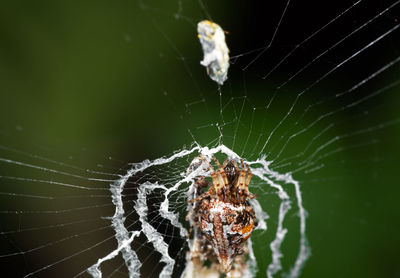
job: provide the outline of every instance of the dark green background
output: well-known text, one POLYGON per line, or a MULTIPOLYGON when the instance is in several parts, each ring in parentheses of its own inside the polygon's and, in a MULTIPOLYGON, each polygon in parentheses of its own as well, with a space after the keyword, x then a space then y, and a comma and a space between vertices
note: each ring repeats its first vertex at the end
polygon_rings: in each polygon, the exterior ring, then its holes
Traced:
MULTIPOLYGON (((220 123, 220 100, 216 84, 209 80, 199 62, 202 56, 196 36, 196 23, 207 17, 199 2, 183 1, 181 13, 177 1, 118 1, 114 2, 72 1, 13 1, 1 4, 0 13, 0 131, 2 135, 2 146, 45 156, 50 152, 53 159, 93 169, 99 163, 116 168, 126 168, 128 162, 136 162, 165 155, 192 143, 191 131, 200 144, 206 145, 219 137, 218 130, 210 124, 220 123)), ((400 277, 398 262, 400 255, 398 196, 399 124, 365 132, 339 141, 328 150, 344 149, 321 161, 326 167, 311 173, 298 172, 294 177, 301 181, 304 205, 308 211, 307 232, 312 254, 303 271, 303 277, 400 277)), ((344 2, 312 3, 291 3, 271 48, 250 67, 243 69, 258 52, 241 57, 231 66, 230 79, 222 88, 221 106, 228 103, 224 113, 226 123, 235 118, 243 103, 243 96, 247 97, 239 123, 225 126, 222 131, 224 143, 232 147, 235 134, 234 150, 248 159, 259 158, 262 145, 256 145, 258 134, 264 133, 263 142, 273 128, 288 111, 296 96, 323 74, 396 24, 398 17, 394 8, 308 68, 303 74, 278 91, 277 87, 313 58, 395 1, 376 3, 362 2, 358 8, 324 30, 315 38, 295 52, 291 58, 266 79, 261 78, 295 46, 351 5, 344 2), (272 106, 267 110, 263 109, 274 92, 278 92, 272 106), (243 149, 251 125, 249 144, 243 149)), ((295 127, 296 120, 308 106, 348 89, 397 57, 400 52, 399 33, 397 29, 375 46, 359 55, 315 86, 299 100, 293 113, 271 139, 272 156, 278 154, 280 136, 293 135, 297 127, 303 128, 328 111, 343 107, 390 84, 400 78, 398 65, 380 75, 349 97, 335 99, 311 110, 300 125, 295 127)), ((286 3, 207 2, 205 11, 228 32, 227 39, 233 56, 268 45, 286 3)), ((334 127, 317 141, 312 150, 336 136, 370 128, 399 119, 399 86, 395 87, 359 105, 330 117, 287 147, 281 158, 297 154, 326 126, 333 123, 334 127)), ((282 250, 289 255, 283 261, 286 272, 297 249, 294 237, 282 250)), ((26 170, 1 164, 1 175, 26 176, 26 170)), ((295 230, 296 209, 294 204, 288 222, 289 230, 295 230)), ((8 266, 33 265, 36 263, 16 260, 9 263, 4 261, 8 266)), ((278 170, 283 172, 295 170, 289 166, 278 170)), ((255 244, 259 252, 269 247, 255 244)), ((5 152, 2 157, 18 159, 5 152)), ((25 182, 23 191, 28 191, 29 183, 25 182)), ((4 179, 0 185, 8 192, 4 179)), ((272 212, 270 222, 277 224, 272 212)), ((4 200, 2 207, 12 207, 4 200)), ((270 204, 261 201, 265 209, 270 204)), ((45 259, 37 265, 47 265, 45 259)))

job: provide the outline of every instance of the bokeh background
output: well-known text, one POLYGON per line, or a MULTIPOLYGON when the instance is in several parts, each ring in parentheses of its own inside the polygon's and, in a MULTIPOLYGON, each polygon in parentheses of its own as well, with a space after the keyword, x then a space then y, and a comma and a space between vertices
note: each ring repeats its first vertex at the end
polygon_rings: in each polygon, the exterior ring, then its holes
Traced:
MULTIPOLYGON (((290 3, 278 31, 274 34, 286 3, 254 3, 247 1, 176 1, 37 1, 9 1, 0 7, 0 126, 2 158, 19 159, 13 149, 32 155, 28 160, 34 165, 42 165, 36 155, 86 168, 104 167, 119 174, 129 167, 128 163, 156 158, 191 145, 195 139, 205 146, 222 136, 222 142, 247 158, 254 159, 262 155, 257 140, 260 134, 267 136, 289 109, 298 94, 321 76, 398 23, 399 8, 395 6, 307 68, 303 73, 278 91, 275 89, 299 69, 362 24, 396 1, 369 2, 364 0, 339 20, 324 28, 327 22, 352 5, 347 1, 303 1, 290 3), (233 56, 229 80, 222 88, 220 98, 218 88, 207 76, 204 68, 199 65, 202 55, 196 32, 196 22, 209 17, 227 30, 227 40, 233 56), (290 50, 314 32, 324 27, 319 34, 298 49, 295 53, 267 78, 262 79, 290 50), (233 120, 233 125, 226 125, 220 133, 215 123, 221 123, 221 106, 225 121, 233 120), (248 66, 260 54, 256 50, 268 45, 274 36, 273 42, 265 53, 248 66), (276 97, 268 110, 263 108, 276 91, 276 97), (239 124, 237 114, 244 102, 239 124), (244 147, 250 131, 252 135, 244 147)), ((394 86, 373 98, 374 93, 399 80, 399 66, 395 65, 361 88, 357 93, 345 98, 334 98, 336 94, 347 90, 400 55, 400 32, 396 29, 378 43, 339 68, 316 85, 299 101, 293 114, 270 141, 272 156, 280 153, 279 137, 294 134, 296 120, 308 106, 333 97, 333 101, 312 109, 298 127, 303 128, 328 111, 345 107, 366 96, 372 98, 351 109, 346 109, 321 123, 320 129, 330 124, 335 126, 319 139, 313 149, 336 136, 364 130, 358 134, 343 138, 330 150, 338 152, 322 160, 324 167, 316 172, 296 172, 295 177, 301 181, 304 205, 308 211, 307 232, 312 254, 303 271, 302 277, 400 277, 397 261, 400 255, 398 196, 400 192, 398 178, 400 129, 398 124, 399 86, 394 86), (390 123, 386 129, 378 127, 390 123)), ((20 277, 47 263, 45 259, 53 253, 45 253, 35 259, 0 259, 12 277, 20 277)), ((280 158, 298 154, 320 132, 317 125, 284 150, 280 158)), ((31 238, 16 240, 3 235, 3 255, 23 248, 31 238)), ((30 169, 13 167, 3 161, 0 166, 1 176, 29 177, 30 169)), ((1 205, 3 211, 22 207, 24 201, 2 194, 1 205)), ((20 181, 19 192, 48 192, 53 189, 44 187, 32 189, 32 183, 20 181)), ((2 228, 15 225, 18 221, 3 212, 1 222, 2 228)), ((3 178, 0 182, 1 192, 12 193, 14 184, 3 178)), ((282 250, 290 257, 298 251, 289 245, 282 250)), ((286 272, 290 267, 291 260, 282 259, 286 272)), ((27 216, 22 221, 35 223, 37 218, 27 216)), ((65 277, 73 275, 74 266, 68 268, 65 277)), ((279 170, 284 172, 293 170, 290 165, 279 170)), ((85 244, 85 239, 76 246, 77 251, 85 244)), ((74 171, 60 164, 59 170, 74 171)), ((42 175, 51 180, 51 173, 42 175)), ((51 238, 45 231, 41 236, 51 238)), ((271 217, 272 227, 277 220, 271 217)), ((269 205, 261 200, 264 208, 269 205)))

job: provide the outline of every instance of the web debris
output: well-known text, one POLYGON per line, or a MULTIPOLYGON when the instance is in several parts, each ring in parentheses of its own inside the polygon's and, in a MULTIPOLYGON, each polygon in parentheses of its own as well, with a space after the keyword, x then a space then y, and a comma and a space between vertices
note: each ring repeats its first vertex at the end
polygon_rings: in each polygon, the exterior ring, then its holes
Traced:
POLYGON ((211 79, 215 81, 221 86, 226 81, 229 67, 229 50, 226 44, 224 32, 219 25, 208 20, 205 20, 198 23, 197 28, 198 32, 198 36, 203 49, 204 57, 200 64, 207 68, 207 72, 211 79))

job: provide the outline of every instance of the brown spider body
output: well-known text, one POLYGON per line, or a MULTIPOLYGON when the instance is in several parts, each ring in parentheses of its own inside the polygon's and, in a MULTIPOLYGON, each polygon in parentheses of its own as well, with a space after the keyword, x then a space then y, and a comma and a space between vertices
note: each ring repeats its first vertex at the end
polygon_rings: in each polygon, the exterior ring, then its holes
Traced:
MULTIPOLYGON (((194 203, 193 210, 189 212, 193 218, 193 228, 206 238, 208 242, 212 247, 214 254, 217 258, 222 272, 228 273, 231 269, 236 257, 244 253, 245 242, 250 236, 257 223, 254 211, 247 199, 255 197, 248 190, 248 186, 252 175, 250 169, 246 164, 248 174, 246 179, 246 171, 242 160, 241 163, 242 168, 240 171, 236 162, 226 160, 222 166, 213 156, 214 160, 218 166, 216 173, 209 162, 203 156, 199 158, 206 163, 211 173, 212 179, 212 185, 207 192, 188 202, 194 203)), ((203 188, 208 183, 203 176, 195 180, 195 185, 199 188, 203 188)))

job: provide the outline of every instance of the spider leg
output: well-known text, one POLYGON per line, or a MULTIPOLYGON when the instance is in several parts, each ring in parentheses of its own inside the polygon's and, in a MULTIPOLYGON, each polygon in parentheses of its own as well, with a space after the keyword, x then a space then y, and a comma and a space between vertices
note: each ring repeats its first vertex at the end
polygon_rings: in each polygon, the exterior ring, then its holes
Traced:
POLYGON ((227 163, 227 161, 225 165, 225 162, 224 161, 224 165, 221 165, 218 160, 217 160, 215 156, 213 156, 213 159, 216 163, 218 167, 220 175, 222 176, 224 183, 224 184, 226 187, 229 183, 224 169, 226 165, 227 163))
POLYGON ((246 181, 245 177, 246 175, 246 170, 242 159, 240 160, 241 164, 241 169, 237 184, 240 189, 245 190, 246 190, 246 181))
MULTIPOLYGON (((238 201, 239 199, 239 194, 240 196, 239 191, 240 191, 238 185, 239 185, 239 181, 240 175, 235 182, 234 186, 233 186, 232 190, 235 194, 235 197, 238 201)), ((232 160, 232 162, 234 166, 236 174, 239 175, 240 171, 239 167, 236 161, 234 160, 232 160)))
POLYGON ((248 186, 250 183, 252 177, 252 173, 250 168, 246 163, 245 165, 246 167, 248 172, 247 177, 245 183, 247 187, 248 187, 248 186))
POLYGON ((214 189, 214 193, 215 192, 219 195, 223 193, 223 188, 225 184, 224 180, 219 171, 219 170, 215 173, 213 168, 209 161, 202 155, 200 158, 207 164, 210 170, 211 175, 214 189))
POLYGON ((252 173, 249 166, 246 164, 245 165, 246 167, 248 172, 247 177, 245 183, 247 187, 248 187, 248 186, 250 183, 252 177, 252 173))
POLYGON ((218 167, 217 175, 218 181, 218 188, 216 188, 217 195, 223 200, 225 200, 227 196, 228 194, 229 196, 229 187, 228 189, 229 183, 226 174, 223 167, 222 166, 217 159, 213 155, 213 160, 214 160, 218 167))
POLYGON ((188 200, 187 203, 191 203, 199 201, 206 197, 210 196, 211 194, 212 196, 213 191, 213 187, 209 187, 211 188, 209 190, 198 197, 191 200, 188 200))
POLYGON ((246 163, 245 165, 246 167, 248 172, 245 182, 246 190, 248 195, 250 199, 252 199, 256 196, 255 195, 249 192, 248 188, 252 177, 252 173, 250 168, 246 163))
MULTIPOLYGON (((236 198, 242 201, 245 201, 247 197, 251 199, 255 198, 255 195, 249 192, 248 188, 250 181, 252 177, 252 173, 248 165, 243 163, 243 160, 240 160, 241 164, 241 168, 240 172, 239 177, 236 184, 236 191, 237 195, 236 198), (246 173, 248 170, 248 174, 246 178, 246 173)), ((236 165, 234 164, 237 168, 238 170, 237 163, 236 165)))
POLYGON ((190 227, 189 231, 187 235, 187 239, 190 239, 191 234, 193 230, 193 227, 190 227))
POLYGON ((243 164, 243 161, 241 160, 242 169, 239 169, 239 167, 235 160, 234 162, 233 160, 233 164, 235 168, 235 169, 239 176, 238 177, 234 186, 233 185, 233 189, 236 195, 236 200, 240 201, 244 201, 246 197, 243 198, 243 196, 247 196, 246 191, 246 181, 245 177, 246 175, 246 171, 243 164))

